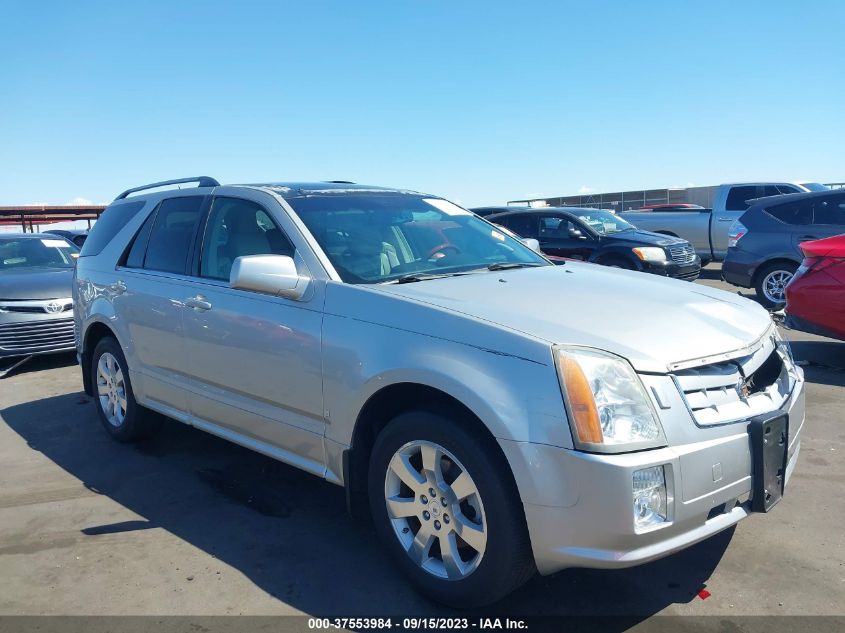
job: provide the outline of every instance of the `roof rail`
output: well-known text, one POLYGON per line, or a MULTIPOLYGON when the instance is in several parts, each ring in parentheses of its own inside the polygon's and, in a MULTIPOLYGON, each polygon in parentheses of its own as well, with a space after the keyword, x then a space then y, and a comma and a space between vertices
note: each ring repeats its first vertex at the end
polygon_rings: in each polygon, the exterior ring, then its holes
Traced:
POLYGON ((205 176, 199 176, 197 177, 189 177, 158 182, 128 189, 116 197, 115 200, 120 200, 126 198, 129 194, 144 190, 170 185, 193 182, 197 182, 199 187, 216 187, 221 185, 216 179, 205 176))
POLYGON ((326 181, 323 181, 329 184, 356 184, 355 182, 346 180, 330 180, 326 181))

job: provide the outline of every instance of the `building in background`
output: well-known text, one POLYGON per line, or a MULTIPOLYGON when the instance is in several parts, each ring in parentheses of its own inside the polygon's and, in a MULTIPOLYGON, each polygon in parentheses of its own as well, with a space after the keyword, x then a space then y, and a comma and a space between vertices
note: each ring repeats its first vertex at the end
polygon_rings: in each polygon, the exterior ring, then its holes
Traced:
MULTIPOLYGON (((706 208, 712 208, 714 194, 719 185, 698 187, 637 190, 608 193, 586 193, 577 195, 508 201, 507 205, 540 207, 545 206, 571 206, 606 209, 618 212, 642 208, 653 205, 696 205, 706 208)), ((830 183, 824 186, 831 188, 845 188, 845 183, 830 183)), ((822 188, 818 183, 802 183, 804 186, 822 188)))

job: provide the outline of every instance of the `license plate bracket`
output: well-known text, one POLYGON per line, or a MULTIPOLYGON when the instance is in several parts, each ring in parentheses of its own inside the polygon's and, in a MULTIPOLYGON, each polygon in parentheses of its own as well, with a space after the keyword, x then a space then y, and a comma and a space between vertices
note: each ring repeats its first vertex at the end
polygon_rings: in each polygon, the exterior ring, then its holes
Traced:
POLYGON ((779 414, 773 417, 769 414, 750 419, 748 428, 750 437, 752 458, 752 484, 751 509, 755 512, 767 512, 779 502, 783 495, 787 461, 789 420, 787 414, 779 414))

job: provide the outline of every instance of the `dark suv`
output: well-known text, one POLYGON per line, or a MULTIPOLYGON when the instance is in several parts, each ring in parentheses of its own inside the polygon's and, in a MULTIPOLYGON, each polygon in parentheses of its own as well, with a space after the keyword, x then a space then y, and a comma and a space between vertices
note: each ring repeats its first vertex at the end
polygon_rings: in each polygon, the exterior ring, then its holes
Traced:
POLYGON ((770 308, 781 308, 785 302, 785 288, 801 263, 803 256, 799 247, 801 243, 845 233, 845 191, 830 191, 792 194, 759 199, 735 222, 730 231, 728 252, 722 268, 722 276, 725 281, 741 287, 754 288, 761 303, 770 308))
POLYGON ((510 212, 487 215, 486 220, 509 229, 523 238, 534 238, 538 240, 542 252, 550 256, 582 260, 615 267, 646 272, 691 281, 699 277, 702 262, 689 242, 680 238, 641 230, 612 212, 599 209, 567 207, 522 208, 514 211, 512 206, 510 212))

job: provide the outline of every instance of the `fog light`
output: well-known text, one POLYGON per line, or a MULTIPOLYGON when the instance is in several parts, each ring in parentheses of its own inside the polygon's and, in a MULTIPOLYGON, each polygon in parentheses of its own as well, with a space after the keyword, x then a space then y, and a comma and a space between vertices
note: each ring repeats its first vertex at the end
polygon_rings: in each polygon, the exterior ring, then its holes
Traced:
POLYGON ((654 525, 667 521, 668 516, 667 507, 667 493, 663 466, 656 466, 633 472, 633 510, 635 526, 639 528, 654 525))

